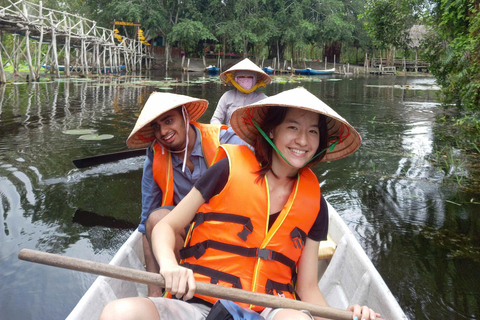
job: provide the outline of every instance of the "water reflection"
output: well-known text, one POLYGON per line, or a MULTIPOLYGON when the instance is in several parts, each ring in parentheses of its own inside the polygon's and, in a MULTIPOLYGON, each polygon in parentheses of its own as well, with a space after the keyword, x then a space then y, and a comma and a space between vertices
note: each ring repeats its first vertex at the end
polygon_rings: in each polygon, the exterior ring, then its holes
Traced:
MULTIPOLYGON (((211 106, 200 120, 208 122, 220 97, 228 89, 216 78, 204 77, 203 73, 172 73, 166 76, 124 77, 105 77, 7 85, 0 88, 0 218, 3 228, 0 232, 0 307, 6 318, 39 319, 63 318, 67 315, 93 280, 94 276, 21 262, 15 257, 21 248, 30 248, 107 262, 130 233, 129 227, 138 223, 140 208, 140 187, 142 156, 81 170, 73 168, 72 159, 125 150, 125 141, 141 108, 153 90, 184 94, 207 99, 211 106), (78 136, 63 133, 73 129, 90 129, 99 134, 112 134, 111 140, 79 140, 78 136)), ((352 123, 364 138, 359 151, 346 159, 318 166, 315 171, 322 185, 322 192, 339 212, 356 235, 409 317, 413 319, 464 318, 479 318, 480 289, 474 280, 480 264, 479 249, 480 222, 477 213, 479 196, 460 190, 431 160, 440 141, 434 117, 441 111, 435 101, 435 91, 424 89, 434 85, 431 78, 379 77, 337 78, 333 77, 293 78, 285 77, 272 83, 265 89, 267 96, 301 85, 317 95, 352 123)))

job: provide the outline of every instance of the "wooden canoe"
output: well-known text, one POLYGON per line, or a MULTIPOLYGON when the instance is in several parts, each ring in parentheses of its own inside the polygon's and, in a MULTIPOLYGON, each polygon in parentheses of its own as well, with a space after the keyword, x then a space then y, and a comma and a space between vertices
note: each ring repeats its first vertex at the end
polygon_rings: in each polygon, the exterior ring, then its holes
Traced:
MULTIPOLYGON (((367 305, 379 313, 384 319, 397 320, 407 320, 406 316, 382 278, 352 233, 333 207, 329 203, 329 235, 330 241, 323 243, 318 254, 322 256, 319 260, 319 286, 330 306, 339 309, 344 309, 349 305, 354 304, 367 305), (332 240, 336 244, 336 248, 331 247, 332 240)), ((91 319, 97 319, 106 304, 110 301, 121 298, 139 296, 146 296, 147 290, 146 285, 99 276, 81 299, 67 318, 68 320, 91 319)), ((144 270, 144 260, 141 234, 136 229, 111 260, 110 264, 144 270)))

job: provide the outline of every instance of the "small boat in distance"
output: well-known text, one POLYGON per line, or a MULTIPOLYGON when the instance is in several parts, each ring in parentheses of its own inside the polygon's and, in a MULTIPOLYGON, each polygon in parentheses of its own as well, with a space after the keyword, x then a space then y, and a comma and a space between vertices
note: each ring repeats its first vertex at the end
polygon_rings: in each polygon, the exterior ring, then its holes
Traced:
MULTIPOLYGON (((101 73, 116 73, 117 71, 121 72, 125 70, 127 66, 123 65, 122 65, 117 67, 113 66, 109 66, 104 68, 100 68, 101 73)), ((81 66, 70 66, 70 70, 73 71, 79 72, 83 69, 82 68, 81 66)), ((65 66, 63 65, 59 65, 58 68, 59 71, 65 71, 65 66)), ((42 68, 48 70, 52 67, 49 65, 42 65, 42 68)), ((91 66, 87 68, 91 71, 92 67, 91 66)), ((97 71, 97 68, 93 68, 93 70, 97 71)))
MULTIPOLYGON (((321 242, 318 261, 319 280, 318 284, 326 300, 331 307, 344 310, 351 304, 367 305, 381 315, 383 319, 398 320, 408 320, 395 298, 353 234, 336 211, 327 201, 329 216, 329 240, 321 242)), ((147 285, 107 277, 99 276, 85 294, 67 318, 67 320, 92 319, 98 319, 105 305, 112 300, 129 297, 140 296, 147 296, 147 285)), ((145 271, 142 238, 142 234, 135 230, 113 258, 109 264, 145 271)))
POLYGON ((307 69, 295 69, 295 74, 306 75, 331 75, 334 73, 335 69, 335 68, 328 69, 324 70, 317 70, 309 68, 305 68, 307 69))
POLYGON ((262 70, 266 73, 269 74, 273 74, 275 70, 269 66, 268 67, 264 67, 262 70))
POLYGON ((204 69, 209 73, 214 74, 215 74, 219 72, 219 68, 215 66, 210 65, 204 69))
MULTIPOLYGON (((70 66, 70 70, 73 71, 81 71, 82 68, 79 66, 75 66, 77 67, 70 66)), ((65 71, 65 66, 63 65, 59 65, 58 68, 59 71, 65 71)), ((52 67, 50 65, 46 66, 48 65, 42 65, 42 69, 43 68, 47 70, 48 70, 52 67)), ((91 67, 88 68, 91 69, 91 67)))

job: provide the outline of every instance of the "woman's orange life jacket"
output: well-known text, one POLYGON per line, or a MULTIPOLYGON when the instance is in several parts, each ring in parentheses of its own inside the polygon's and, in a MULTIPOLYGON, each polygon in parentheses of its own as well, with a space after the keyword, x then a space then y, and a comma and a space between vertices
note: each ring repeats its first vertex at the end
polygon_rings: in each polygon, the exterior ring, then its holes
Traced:
MULTIPOLYGON (((284 297, 295 299, 295 290, 296 270, 308 233, 315 221, 320 209, 320 187, 315 174, 308 168, 302 169, 299 173, 294 187, 285 206, 269 230, 270 203, 267 177, 256 181, 260 167, 253 153, 248 147, 239 145, 222 145, 219 149, 218 155, 228 156, 230 172, 228 180, 223 190, 200 207, 191 225, 183 248, 180 252, 182 265, 192 269, 196 280, 256 292, 274 294, 284 297)), ((239 303, 243 307, 249 308, 260 312, 264 307, 239 303)), ((214 304, 219 299, 200 295, 196 296, 214 304)))
MULTIPOLYGON (((173 197, 174 193, 174 182, 172 160, 172 154, 162 147, 159 143, 155 143, 153 148, 154 152, 153 165, 152 163, 153 178, 162 191, 163 196, 162 201, 162 206, 174 205, 173 197)), ((195 122, 191 122, 191 124, 198 128, 201 134, 201 144, 207 167, 211 166, 217 150, 220 145, 220 130, 226 130, 229 128, 224 125, 203 124, 195 122)))

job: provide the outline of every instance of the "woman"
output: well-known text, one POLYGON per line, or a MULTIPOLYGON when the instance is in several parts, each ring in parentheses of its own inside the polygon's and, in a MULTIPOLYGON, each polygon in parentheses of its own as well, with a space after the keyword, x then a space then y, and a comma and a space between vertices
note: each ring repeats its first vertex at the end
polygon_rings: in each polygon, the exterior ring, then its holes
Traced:
MULTIPOLYGON (((149 319, 205 319, 217 298, 195 295, 195 280, 296 299, 324 306, 328 305, 317 285, 317 258, 319 241, 325 239, 328 228, 328 214, 325 202, 321 197, 319 184, 314 173, 308 168, 321 161, 330 161, 342 158, 354 152, 360 146, 361 138, 354 128, 334 111, 303 88, 296 88, 239 109, 232 115, 232 127, 239 136, 256 149, 255 154, 245 146, 224 145, 219 150, 219 157, 227 156, 213 165, 185 198, 153 230, 153 250, 159 262, 166 285, 166 290, 178 299, 152 298, 129 298, 110 303, 105 309, 101 319, 118 318, 132 319, 138 317, 149 319), (191 223, 184 247, 181 252, 181 266, 177 262, 174 252, 175 235, 191 223)), ((256 311, 266 319, 313 319, 308 312, 286 309, 266 309, 260 306, 238 303, 242 307, 256 311)), ((353 319, 374 319, 379 315, 369 308, 355 305, 348 308, 353 314, 353 319)))
POLYGON ((271 82, 271 77, 246 57, 245 59, 236 64, 221 74, 220 77, 223 82, 228 85, 234 86, 235 88, 224 93, 218 103, 213 116, 210 121, 211 124, 224 124, 230 126, 230 120, 233 113, 239 107, 254 103, 267 97, 264 93, 256 91, 256 89, 263 86, 264 87, 271 82))

